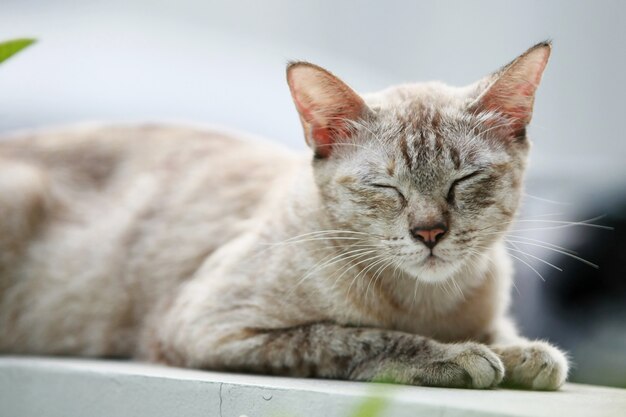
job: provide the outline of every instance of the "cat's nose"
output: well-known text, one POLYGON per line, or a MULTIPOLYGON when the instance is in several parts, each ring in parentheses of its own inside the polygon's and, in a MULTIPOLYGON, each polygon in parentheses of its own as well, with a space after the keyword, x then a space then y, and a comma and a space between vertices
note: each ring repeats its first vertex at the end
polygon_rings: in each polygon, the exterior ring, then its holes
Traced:
POLYGON ((434 248, 437 243, 443 238, 447 231, 447 226, 443 223, 435 223, 437 224, 425 225, 418 225, 414 227, 410 230, 411 235, 417 240, 422 242, 430 249, 434 248))

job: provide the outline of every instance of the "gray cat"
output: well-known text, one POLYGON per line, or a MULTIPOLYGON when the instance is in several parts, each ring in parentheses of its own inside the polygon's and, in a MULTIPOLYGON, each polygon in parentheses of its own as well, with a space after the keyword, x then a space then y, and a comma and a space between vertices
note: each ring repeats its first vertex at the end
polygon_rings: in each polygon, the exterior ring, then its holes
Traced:
POLYGON ((97 356, 125 356, 180 366, 230 371, 451 387, 487 388, 502 385, 554 391, 564 383, 569 368, 564 354, 548 343, 521 338, 507 315, 512 269, 502 240, 517 211, 529 146, 525 129, 531 118, 534 96, 550 54, 549 43, 537 44, 501 70, 468 87, 454 88, 438 83, 403 85, 361 96, 328 71, 306 62, 291 63, 286 77, 312 154, 300 155, 273 145, 218 132, 158 125, 81 127, 22 134, 0 143, 0 352, 97 356))

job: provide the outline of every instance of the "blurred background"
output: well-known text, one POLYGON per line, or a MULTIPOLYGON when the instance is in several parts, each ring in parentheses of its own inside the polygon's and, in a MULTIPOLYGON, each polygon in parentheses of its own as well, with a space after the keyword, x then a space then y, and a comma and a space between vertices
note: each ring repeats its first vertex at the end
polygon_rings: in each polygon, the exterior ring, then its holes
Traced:
POLYGON ((516 257, 516 287, 513 312, 526 336, 549 339, 572 353, 574 381, 626 387, 626 107, 626 1, 394 1, 324 1, 90 0, 1 0, 0 5, 0 40, 21 37, 37 37, 38 43, 0 67, 0 132, 86 121, 178 121, 223 126, 265 136, 292 148, 304 149, 301 128, 285 82, 284 69, 287 60, 304 59, 328 68, 359 91, 366 92, 403 82, 439 79, 453 85, 467 85, 506 63, 540 40, 553 39, 553 56, 538 93, 530 135, 534 143, 523 211, 509 238, 511 254, 516 257), (600 266, 597 270, 574 256, 600 266), (587 224, 612 226, 612 231, 587 224))

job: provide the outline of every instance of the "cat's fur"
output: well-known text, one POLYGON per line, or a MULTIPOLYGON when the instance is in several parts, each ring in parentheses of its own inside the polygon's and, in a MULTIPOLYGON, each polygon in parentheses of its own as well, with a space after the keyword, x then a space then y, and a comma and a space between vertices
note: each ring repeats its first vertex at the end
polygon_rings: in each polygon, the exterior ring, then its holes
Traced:
POLYGON ((538 389, 557 389, 565 380, 569 368, 564 354, 547 343, 521 339, 507 316, 512 270, 501 240, 517 209, 529 144, 524 131, 530 119, 534 94, 550 52, 550 45, 542 42, 499 71, 466 88, 452 88, 439 83, 404 85, 361 97, 327 71, 306 62, 288 66, 288 80, 314 159, 272 145, 195 129, 163 126, 74 128, 27 134, 0 143, 0 352, 97 356, 128 356, 182 366, 269 374, 367 380, 382 379, 401 383, 438 386, 486 388, 501 384, 538 389), (449 229, 432 251, 409 231, 429 224, 445 224, 449 229))

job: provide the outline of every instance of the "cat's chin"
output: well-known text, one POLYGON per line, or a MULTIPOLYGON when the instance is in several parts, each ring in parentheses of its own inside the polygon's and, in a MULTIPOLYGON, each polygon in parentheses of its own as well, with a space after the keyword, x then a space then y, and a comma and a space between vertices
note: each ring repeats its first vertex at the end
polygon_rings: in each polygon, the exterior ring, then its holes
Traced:
POLYGON ((402 268, 405 272, 415 279, 422 282, 429 283, 440 283, 449 279, 458 271, 460 266, 456 263, 446 261, 440 258, 428 258, 420 263, 415 263, 405 264, 402 268))

